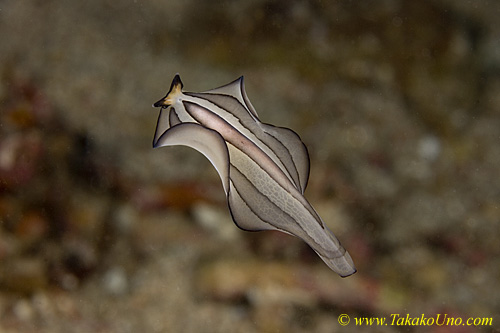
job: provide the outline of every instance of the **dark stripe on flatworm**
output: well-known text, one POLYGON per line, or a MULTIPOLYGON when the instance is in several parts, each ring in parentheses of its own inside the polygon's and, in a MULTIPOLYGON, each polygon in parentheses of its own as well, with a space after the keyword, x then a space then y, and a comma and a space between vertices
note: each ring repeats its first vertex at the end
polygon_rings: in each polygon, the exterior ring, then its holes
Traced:
POLYGON ((240 103, 235 97, 228 95, 217 93, 185 93, 186 95, 203 99, 213 104, 237 118, 242 126, 257 137, 263 145, 273 152, 284 167, 297 189, 302 193, 303 193, 300 182, 300 176, 293 160, 292 155, 286 146, 279 140, 259 127, 256 121, 245 106, 240 103), (248 126, 253 124, 258 128, 253 129, 248 126), (234 107, 230 106, 234 103, 234 107))

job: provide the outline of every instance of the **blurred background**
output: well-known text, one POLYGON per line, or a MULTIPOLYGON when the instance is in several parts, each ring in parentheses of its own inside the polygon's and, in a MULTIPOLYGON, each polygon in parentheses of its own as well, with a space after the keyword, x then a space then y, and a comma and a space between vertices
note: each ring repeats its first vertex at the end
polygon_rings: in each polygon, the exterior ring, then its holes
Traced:
POLYGON ((0 332, 339 332, 353 330, 354 318, 371 317, 435 317, 439 314, 455 318, 493 318, 490 326, 356 326, 360 332, 498 332, 500 307, 500 176, 500 3, 496 1, 436 0, 331 1, 277 0, 238 1, 152 0, 98 1, 0 1, 0 332), (311 173, 306 196, 351 254, 359 273, 339 279, 303 241, 277 232, 250 233, 239 230, 231 221, 218 175, 203 155, 182 146, 152 150, 152 142, 158 111, 150 105, 165 95, 176 72, 180 74, 186 91, 203 91, 218 87, 244 75, 247 92, 262 121, 296 130, 310 151, 311 173), (337 320, 340 314, 349 314, 352 323, 342 327, 337 320))

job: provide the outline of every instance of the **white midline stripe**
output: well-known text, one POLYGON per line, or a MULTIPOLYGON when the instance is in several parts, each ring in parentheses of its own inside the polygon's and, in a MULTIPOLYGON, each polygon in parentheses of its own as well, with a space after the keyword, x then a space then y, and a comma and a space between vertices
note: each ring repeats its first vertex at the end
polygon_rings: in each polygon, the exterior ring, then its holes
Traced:
POLYGON ((230 124, 223 119, 218 115, 211 112, 207 112, 204 108, 196 104, 191 103, 192 107, 190 111, 186 110, 190 116, 202 125, 218 132, 224 139, 226 141, 239 149, 243 154, 247 155, 259 164, 266 173, 267 173, 279 183, 281 187, 289 192, 293 190, 297 191, 297 190, 291 181, 268 155, 267 155, 253 142, 246 137, 230 124))
MULTIPOLYGON (((239 119, 234 115, 228 111, 207 100, 200 97, 193 97, 188 96, 182 100, 193 103, 198 105, 217 115, 223 119, 243 135, 247 137, 248 140, 252 142, 262 150, 265 154, 271 158, 274 162, 294 185, 295 182, 291 176, 285 165, 281 161, 274 151, 263 142, 251 131, 240 123, 239 119)), ((240 105, 244 108, 246 106, 240 105)), ((249 113, 250 117, 253 118, 249 113)))

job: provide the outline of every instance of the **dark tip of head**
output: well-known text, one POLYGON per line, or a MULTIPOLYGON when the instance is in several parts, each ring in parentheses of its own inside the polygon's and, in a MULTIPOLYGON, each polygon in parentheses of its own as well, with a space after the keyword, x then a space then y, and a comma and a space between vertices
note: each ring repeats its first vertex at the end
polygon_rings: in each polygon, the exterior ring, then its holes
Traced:
POLYGON ((179 74, 176 74, 173 79, 173 81, 172 81, 170 90, 172 90, 173 87, 180 84, 182 90, 183 86, 183 83, 182 82, 179 74))

